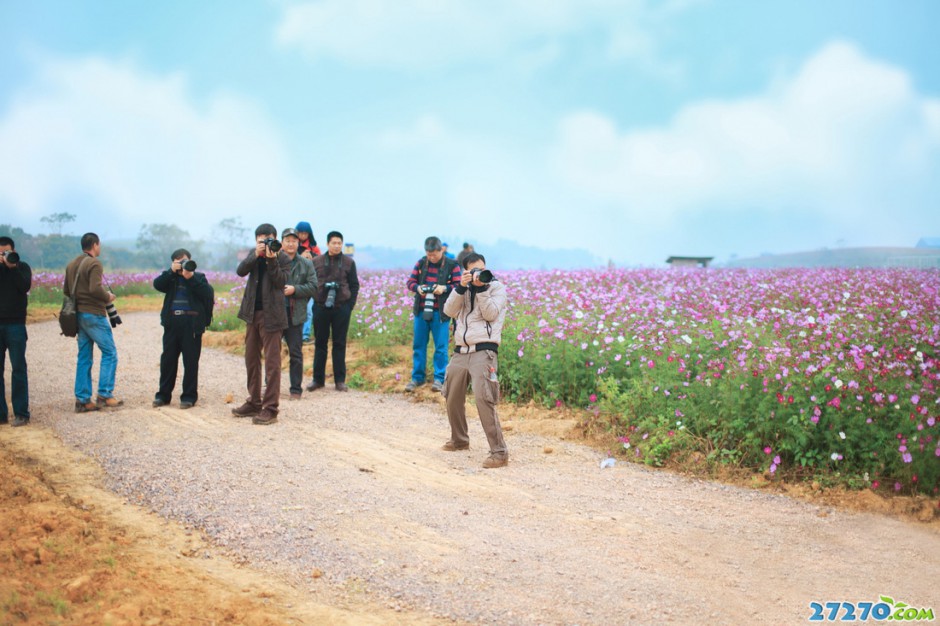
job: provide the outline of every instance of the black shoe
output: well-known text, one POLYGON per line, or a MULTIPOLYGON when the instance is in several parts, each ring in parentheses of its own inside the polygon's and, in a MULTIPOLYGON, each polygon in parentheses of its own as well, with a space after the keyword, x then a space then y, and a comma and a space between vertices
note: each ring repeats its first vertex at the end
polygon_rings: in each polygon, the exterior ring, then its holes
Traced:
POLYGON ((153 408, 157 408, 168 405, 169 403, 168 401, 158 398, 157 398, 153 400, 152 404, 153 408))
POLYGON ((12 427, 18 427, 28 425, 29 421, 29 417, 16 416, 12 423, 12 427))
POLYGON ((194 406, 194 402, 188 401, 181 401, 179 407, 180 405, 180 409, 186 410, 191 408, 194 406))
POLYGON ((321 382, 313 381, 307 386, 307 391, 312 392, 325 387, 325 383, 321 382))
POLYGON ((261 411, 260 407, 255 406, 248 402, 246 402, 239 407, 231 409, 232 414, 236 417, 253 417, 259 414, 261 411))
POLYGON ((337 382, 335 385, 335 389, 340 392, 347 392, 348 390, 348 386, 343 382, 337 382))

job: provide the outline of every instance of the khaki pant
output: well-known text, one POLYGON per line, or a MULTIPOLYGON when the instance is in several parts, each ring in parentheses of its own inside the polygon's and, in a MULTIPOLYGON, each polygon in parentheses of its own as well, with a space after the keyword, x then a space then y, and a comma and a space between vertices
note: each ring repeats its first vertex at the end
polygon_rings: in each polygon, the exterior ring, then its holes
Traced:
POLYGON ((499 397, 498 368, 497 353, 489 351, 479 352, 453 354, 447 368, 442 392, 446 400, 447 411, 451 429, 451 440, 458 448, 469 444, 469 438, 466 417, 466 393, 468 385, 472 383, 477 411, 487 438, 491 454, 507 454, 508 450, 505 443, 496 408, 499 397))
POLYGON ((252 323, 247 325, 245 339, 245 361, 247 373, 247 388, 249 395, 248 402, 259 409, 266 409, 276 414, 278 412, 281 380, 281 353, 280 348, 282 331, 267 332, 264 328, 264 311, 255 311, 252 323), (265 385, 263 399, 261 382, 262 354, 264 362, 265 385))

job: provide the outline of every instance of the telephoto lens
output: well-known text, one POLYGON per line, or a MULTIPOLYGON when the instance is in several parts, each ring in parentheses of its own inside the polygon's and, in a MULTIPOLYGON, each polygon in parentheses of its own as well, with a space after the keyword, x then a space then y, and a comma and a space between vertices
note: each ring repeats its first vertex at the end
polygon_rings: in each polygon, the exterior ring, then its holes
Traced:
POLYGON ((3 253, 4 258, 9 264, 14 265, 19 263, 20 259, 19 255, 15 251, 11 250, 3 253))
POLYGON ((337 291, 339 284, 335 282, 327 282, 324 286, 327 290, 327 297, 324 306, 327 308, 333 308, 335 304, 335 300, 337 291))
POLYGON ((106 309, 111 327, 114 328, 122 323, 122 321, 113 303, 109 303, 106 307, 106 309))
POLYGON ((474 279, 478 280, 481 284, 487 284, 491 282, 493 278, 493 275, 491 271, 487 269, 474 269, 472 271, 474 279))
POLYGON ((264 243, 271 251, 276 253, 280 251, 282 246, 281 242, 274 238, 268 238, 264 240, 264 243))
POLYGON ((189 272, 193 272, 196 270, 197 266, 196 262, 192 260, 185 261, 182 266, 182 269, 189 272))
POLYGON ((422 313, 422 318, 426 321, 431 321, 433 317, 435 300, 435 296, 433 292, 434 287, 425 285, 427 286, 422 286, 422 290, 425 294, 422 313))

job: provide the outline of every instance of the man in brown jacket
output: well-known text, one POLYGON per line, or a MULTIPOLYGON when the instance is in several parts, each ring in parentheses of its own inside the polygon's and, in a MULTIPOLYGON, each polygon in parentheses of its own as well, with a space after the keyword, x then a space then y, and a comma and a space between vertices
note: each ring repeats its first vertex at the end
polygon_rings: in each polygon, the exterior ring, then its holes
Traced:
POLYGON ((114 397, 115 376, 118 359, 107 308, 117 297, 102 285, 103 266, 98 258, 101 253, 100 238, 94 233, 86 233, 81 237, 82 254, 69 263, 66 269, 63 290, 65 296, 71 298, 73 287, 77 305, 78 341, 78 353, 74 388, 76 412, 96 411, 100 408, 113 408, 122 405, 123 401, 114 397), (93 353, 94 344, 101 352, 97 398, 92 402, 92 380, 91 375, 94 358, 93 353))
POLYGON ((248 397, 244 404, 231 411, 237 417, 252 417, 252 423, 259 425, 269 425, 277 422, 281 381, 281 356, 280 345, 283 332, 288 326, 284 295, 284 288, 290 272, 291 259, 280 248, 280 243, 276 239, 277 231, 272 224, 262 224, 255 230, 255 248, 239 263, 236 272, 239 276, 248 277, 238 317, 246 322, 245 349, 248 397), (262 354, 264 361, 265 386, 262 398, 261 371, 262 354))

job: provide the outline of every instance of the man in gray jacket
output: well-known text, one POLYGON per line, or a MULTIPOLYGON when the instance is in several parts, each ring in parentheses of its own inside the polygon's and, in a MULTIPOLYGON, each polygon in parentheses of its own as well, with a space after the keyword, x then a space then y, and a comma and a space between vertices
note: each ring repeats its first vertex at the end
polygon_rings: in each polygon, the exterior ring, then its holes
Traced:
POLYGON ((280 244, 276 239, 277 230, 270 224, 262 224, 255 230, 255 247, 239 264, 236 270, 237 276, 248 277, 238 317, 246 322, 245 351, 248 397, 244 404, 231 411, 237 417, 252 417, 253 424, 266 425, 276 423, 279 405, 281 370, 280 342, 284 331, 288 326, 285 304, 284 288, 290 273, 290 258, 280 250, 280 244), (264 358, 264 370, 265 386, 262 398, 261 363, 262 353, 264 358))
POLYGON ((477 410, 491 451, 483 464, 483 468, 496 468, 508 465, 508 454, 496 408, 499 397, 498 366, 497 356, 507 305, 505 287, 486 269, 483 254, 471 253, 464 258, 461 282, 449 295, 444 305, 444 312, 455 321, 454 339, 456 346, 455 353, 447 368, 443 389, 452 436, 443 446, 444 451, 469 450, 469 441, 465 401, 468 384, 472 382, 477 410))
POLYGON ((280 235, 284 253, 291 259, 290 274, 284 288, 285 304, 287 308, 288 325, 283 334, 288 347, 289 354, 290 398, 294 400, 300 400, 302 392, 303 362, 303 330, 306 319, 308 302, 315 293, 318 287, 317 277, 312 261, 298 254, 300 239, 297 231, 293 228, 285 228, 280 235))

